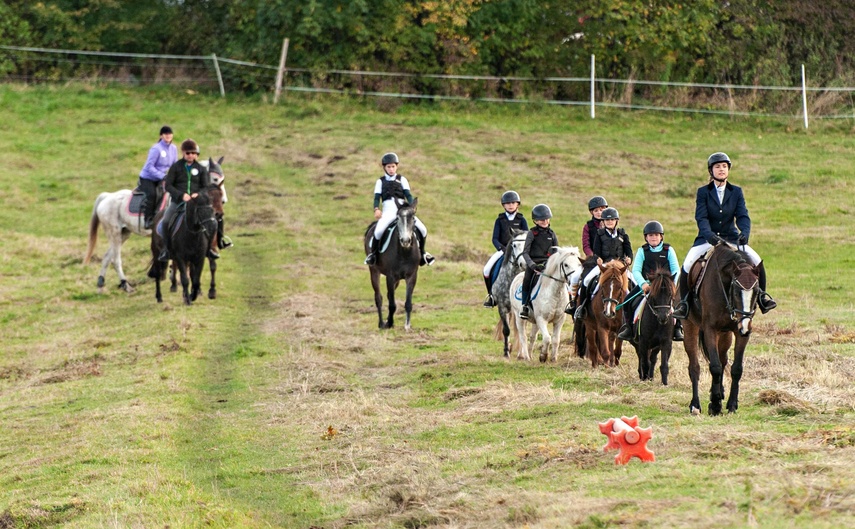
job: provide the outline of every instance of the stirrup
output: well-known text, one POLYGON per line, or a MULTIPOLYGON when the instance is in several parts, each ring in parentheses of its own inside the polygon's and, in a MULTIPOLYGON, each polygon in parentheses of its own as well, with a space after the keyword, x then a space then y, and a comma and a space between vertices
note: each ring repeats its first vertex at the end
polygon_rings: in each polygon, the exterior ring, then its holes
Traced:
POLYGON ((218 244, 219 248, 222 249, 228 248, 233 246, 233 243, 230 237, 224 235, 218 244))
POLYGON ((422 256, 420 265, 426 265, 431 266, 435 263, 435 258, 429 253, 425 252, 422 256))
POLYGON ((762 313, 765 314, 777 307, 777 304, 774 300, 769 294, 764 291, 758 297, 758 305, 762 313))
POLYGON ((496 304, 491 294, 488 294, 488 295, 483 304, 484 307, 491 308, 496 306, 496 304))
POLYGON ((364 264, 369 265, 374 265, 376 261, 376 257, 374 253, 372 252, 366 256, 365 261, 364 259, 364 264))
POLYGON ((586 310, 584 304, 578 306, 574 314, 574 320, 581 322, 585 318, 586 314, 586 310))
POLYGON ((158 257, 158 261, 161 262, 168 262, 170 258, 168 252, 165 248, 160 254, 158 257))
POLYGON ((207 252, 207 257, 208 257, 215 260, 220 258, 220 254, 212 249, 210 247, 207 252))
POLYGON ((689 310, 687 301, 684 300, 679 303, 677 307, 672 314, 673 317, 680 320, 684 320, 688 318, 688 314, 689 310))
POLYGON ((146 219, 144 222, 144 229, 148 230, 152 229, 153 225, 153 219, 146 219))
POLYGON ((624 323, 621 328, 617 337, 618 338, 624 341, 631 341, 633 337, 633 332, 631 326, 624 323))
POLYGON ((530 310, 528 306, 529 305, 524 305, 519 314, 520 319, 528 320, 530 317, 530 310))
POLYGON ((684 341, 685 336, 681 326, 675 326, 673 334, 672 341, 680 342, 684 341))

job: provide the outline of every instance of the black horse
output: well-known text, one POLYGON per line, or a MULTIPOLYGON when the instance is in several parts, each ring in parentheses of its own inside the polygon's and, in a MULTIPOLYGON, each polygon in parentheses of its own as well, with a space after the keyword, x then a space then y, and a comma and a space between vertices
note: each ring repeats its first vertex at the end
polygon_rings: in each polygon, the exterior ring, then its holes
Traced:
MULTIPOLYGON (((211 242, 217 231, 217 218, 209 194, 210 187, 194 198, 184 203, 184 212, 177 214, 168 248, 170 256, 179 272, 183 289, 183 299, 188 306, 197 299, 200 290, 201 274, 211 242)), ((163 239, 153 230, 151 246, 153 261, 148 275, 156 280, 156 300, 162 302, 160 282, 165 278, 167 265, 158 260, 163 244, 163 239)), ((155 219, 155 223, 159 222, 163 214, 158 214, 155 219)), ((171 229, 166 226, 162 229, 171 229)))
POLYGON ((705 270, 700 266, 701 260, 692 269, 688 277, 693 293, 689 306, 689 318, 684 321, 685 337, 684 346, 689 359, 689 371, 693 394, 689 410, 694 414, 700 413, 698 386, 700 371, 698 353, 699 345, 708 359, 712 381, 708 411, 711 416, 721 414, 724 395, 723 373, 728 361, 728 351, 735 338, 734 357, 730 370, 731 378, 731 390, 726 404, 728 412, 733 413, 738 409, 739 384, 743 370, 743 356, 750 337, 752 320, 756 310, 759 292, 759 269, 751 264, 744 253, 738 251, 727 243, 720 242, 713 249, 707 260, 705 270))
MULTIPOLYGON (((392 225, 395 232, 389 235, 388 247, 383 248, 385 235, 378 243, 376 263, 369 266, 371 281, 375 296, 375 304, 378 312, 379 328, 384 329, 393 327, 396 305, 394 293, 401 280, 406 281, 406 299, 405 303, 406 317, 405 329, 410 331, 410 322, 412 307, 412 295, 416 284, 421 256, 421 252, 415 234, 415 214, 417 203, 417 198, 412 205, 403 205, 398 209, 396 222, 392 225), (380 274, 386 276, 388 308, 388 319, 384 324, 382 309, 382 295, 380 289, 380 274)), ((375 222, 370 224, 365 233, 364 242, 366 254, 370 251, 370 237, 374 237, 375 222)))
POLYGON ((653 380, 658 356, 661 352, 660 372, 663 386, 668 384, 669 362, 671 354, 674 328, 673 305, 677 295, 676 287, 670 270, 658 266, 648 277, 650 288, 645 296, 643 309, 636 325, 633 325, 634 338, 631 342, 635 348, 639 361, 638 372, 641 380, 653 380))

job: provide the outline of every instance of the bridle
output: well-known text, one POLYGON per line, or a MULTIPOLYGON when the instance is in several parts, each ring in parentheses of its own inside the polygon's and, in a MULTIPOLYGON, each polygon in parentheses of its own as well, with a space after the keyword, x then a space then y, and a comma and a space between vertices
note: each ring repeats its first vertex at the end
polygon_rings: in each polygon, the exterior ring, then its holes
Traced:
MULTIPOLYGON (((738 322, 744 319, 751 320, 756 312, 757 297, 755 294, 759 284, 758 278, 754 278, 754 283, 748 287, 741 284, 737 275, 733 275, 730 285, 730 292, 725 288, 720 270, 717 274, 718 279, 718 283, 725 299, 726 307, 732 321, 738 322), (743 292, 752 292, 751 301, 749 310, 744 310, 744 308, 737 308, 732 302, 734 295, 737 290, 743 292)), ((752 266, 744 262, 737 265, 737 270, 743 270, 752 266)))
POLYGON ((609 282, 617 282, 619 286, 618 290, 620 299, 624 297, 623 281, 619 274, 618 274, 606 280, 602 280, 599 284, 599 293, 602 297, 604 306, 605 307, 610 303, 614 303, 616 307, 620 304, 621 300, 609 297, 606 297, 604 285, 609 282))
POLYGON ((644 296, 649 301, 645 304, 650 310, 652 314, 656 317, 660 324, 665 324, 668 318, 672 315, 674 310, 669 297, 669 304, 653 305, 651 297, 649 293, 644 296))

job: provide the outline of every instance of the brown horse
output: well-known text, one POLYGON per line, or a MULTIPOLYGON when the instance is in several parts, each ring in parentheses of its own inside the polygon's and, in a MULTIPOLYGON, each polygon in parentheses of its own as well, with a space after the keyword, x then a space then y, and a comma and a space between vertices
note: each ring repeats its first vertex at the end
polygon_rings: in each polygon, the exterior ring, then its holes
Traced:
POLYGON ((721 414, 724 395, 723 373, 728 361, 728 350, 735 340, 733 363, 730 370, 731 378, 731 388, 726 406, 729 413, 735 412, 738 407, 739 384, 743 370, 743 355, 748 343, 759 294, 759 271, 745 256, 726 243, 718 243, 709 255, 703 273, 701 264, 694 266, 688 277, 693 293, 689 305, 689 318, 684 321, 685 337, 684 346, 689 359, 689 374, 692 384, 693 395, 689 411, 694 414, 700 413, 698 382, 700 371, 698 356, 699 344, 708 361, 712 380, 708 412, 711 416, 721 414))
POLYGON ((583 323, 576 326, 576 353, 583 358, 587 355, 595 369, 601 363, 612 367, 619 364, 622 342, 617 336, 623 319, 617 317, 618 305, 624 300, 628 287, 628 282, 626 274, 627 265, 620 261, 614 260, 602 265, 598 265, 601 271, 596 289, 591 300, 583 323))

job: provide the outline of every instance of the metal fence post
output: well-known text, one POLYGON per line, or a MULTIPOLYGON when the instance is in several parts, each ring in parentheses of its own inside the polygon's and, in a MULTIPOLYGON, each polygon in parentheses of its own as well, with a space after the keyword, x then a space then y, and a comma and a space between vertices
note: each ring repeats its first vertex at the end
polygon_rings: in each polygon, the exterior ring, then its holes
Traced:
POLYGON ((595 56, 593 53, 591 56, 591 65, 590 88, 590 108, 591 118, 595 120, 595 56))
POLYGON ((806 81, 805 68, 804 64, 801 65, 802 83, 803 104, 804 124, 805 129, 808 129, 808 119, 807 100, 806 81))

